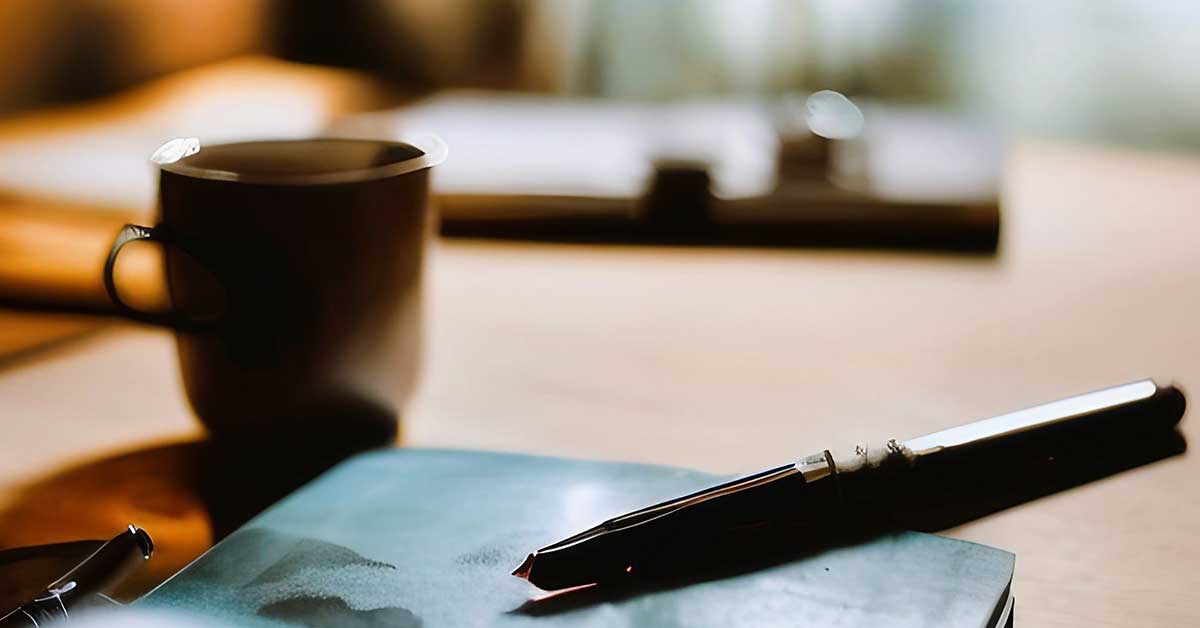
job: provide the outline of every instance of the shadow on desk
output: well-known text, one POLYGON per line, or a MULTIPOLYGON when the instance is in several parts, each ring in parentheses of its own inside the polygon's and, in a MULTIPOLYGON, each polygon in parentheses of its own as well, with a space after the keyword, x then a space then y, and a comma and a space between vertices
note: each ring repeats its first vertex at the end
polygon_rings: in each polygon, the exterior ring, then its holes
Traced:
POLYGON ((265 447, 220 445, 210 441, 192 441, 163 444, 113 455, 63 469, 23 487, 0 507, 0 547, 6 548, 84 539, 107 539, 131 522, 151 532, 156 548, 153 559, 116 591, 115 598, 133 600, 169 577, 261 511, 349 455, 368 449, 396 443, 395 431, 352 441, 323 438, 319 444, 310 442, 265 447))

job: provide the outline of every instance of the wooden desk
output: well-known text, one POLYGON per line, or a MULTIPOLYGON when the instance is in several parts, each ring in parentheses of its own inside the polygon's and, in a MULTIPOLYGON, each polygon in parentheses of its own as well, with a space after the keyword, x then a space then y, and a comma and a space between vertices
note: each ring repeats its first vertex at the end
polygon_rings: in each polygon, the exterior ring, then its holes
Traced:
MULTIPOLYGON (((884 435, 905 436, 1147 375, 1173 378, 1200 395, 1200 210, 1200 160, 1024 143, 1012 157, 1001 253, 997 259, 890 253, 591 247, 442 242, 432 252, 429 277, 428 361, 421 391, 404 423, 404 439, 409 445, 471 447, 676 464, 718 471, 753 470, 821 447, 884 435)), ((6 437, 0 462, 0 539, 6 544, 95 536, 133 516, 163 538, 158 578, 209 543, 206 513, 177 476, 191 472, 159 445, 200 435, 182 399, 169 335, 140 329, 114 328, 0 372, 0 408, 6 437), (89 483, 100 468, 109 480, 89 483)), ((1019 556, 1015 586, 1022 626, 1199 626, 1200 458, 1185 454, 1008 510, 950 531, 955 536, 1009 549, 1019 556)), ((1200 438, 1200 421, 1184 418, 1185 436, 1200 438)))

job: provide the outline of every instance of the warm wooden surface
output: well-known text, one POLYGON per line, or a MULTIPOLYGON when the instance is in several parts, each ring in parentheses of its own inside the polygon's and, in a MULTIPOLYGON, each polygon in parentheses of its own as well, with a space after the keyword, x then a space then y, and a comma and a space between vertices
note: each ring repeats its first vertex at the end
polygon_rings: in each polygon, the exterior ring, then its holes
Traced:
MULTIPOLYGON (((863 437, 905 436, 1147 375, 1171 378, 1200 392, 1200 210, 1200 160, 1025 143, 1015 149, 1008 180, 1002 250, 997 258, 856 252, 577 247, 441 242, 432 255, 429 276, 428 360, 423 385, 403 428, 406 443, 660 462, 720 471, 750 470, 863 437)), ((0 371, 0 412, 5 434, 0 466, 0 542, 11 544, 90 536, 132 517, 160 535, 159 578, 208 543, 213 495, 197 495, 192 445, 162 446, 199 436, 181 395, 170 336, 154 331, 118 327, 0 371)), ((1200 542, 1200 458, 1185 454, 994 515, 949 532, 956 536, 1005 548, 1017 553, 1016 593, 1021 626, 1200 626, 1200 542)), ((1182 430, 1192 440, 1200 435, 1195 417, 1187 417, 1182 430)))

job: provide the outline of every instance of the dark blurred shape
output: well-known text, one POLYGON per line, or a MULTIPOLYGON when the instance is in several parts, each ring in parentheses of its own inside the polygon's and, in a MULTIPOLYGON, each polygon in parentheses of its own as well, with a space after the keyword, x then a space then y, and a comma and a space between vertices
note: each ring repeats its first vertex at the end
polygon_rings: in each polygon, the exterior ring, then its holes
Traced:
POLYGON ((273 19, 278 54, 287 59, 303 62, 366 70, 410 89, 455 86, 513 87, 513 80, 518 71, 522 17, 519 3, 502 0, 447 1, 434 3, 404 0, 383 0, 364 2, 307 2, 303 0, 276 0, 273 19))
POLYGON ((273 9, 279 54, 285 58, 301 62, 375 71, 394 80, 401 80, 419 85, 431 83, 420 63, 422 56, 412 49, 404 50, 403 44, 408 38, 402 23, 391 30, 384 27, 389 24, 389 17, 381 2, 314 3, 297 0, 278 0, 273 9))
POLYGON ((997 250, 1000 232, 1000 214, 997 205, 883 201, 850 192, 831 190, 823 195, 782 193, 758 199, 724 200, 712 197, 704 186, 708 180, 702 171, 672 169, 657 172, 644 201, 553 197, 511 202, 512 212, 493 205, 493 211, 476 210, 471 199, 443 198, 440 206, 441 234, 448 237, 490 238, 554 242, 648 244, 729 245, 759 247, 793 247, 800 246, 917 249, 990 254, 997 250))
POLYGON ((38 0, 6 0, 0 4, 0 112, 41 104, 88 99, 105 95, 170 72, 250 52, 262 52, 271 46, 265 36, 268 0, 212 0, 204 2, 178 2, 171 0, 80 0, 72 2, 42 2, 38 0))

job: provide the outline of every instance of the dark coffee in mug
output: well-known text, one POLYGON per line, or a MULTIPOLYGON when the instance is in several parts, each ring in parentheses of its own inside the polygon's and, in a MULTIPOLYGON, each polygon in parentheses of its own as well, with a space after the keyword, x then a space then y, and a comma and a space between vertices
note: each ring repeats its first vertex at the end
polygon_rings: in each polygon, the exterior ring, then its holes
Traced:
POLYGON ((159 222, 154 228, 126 226, 114 246, 105 276, 112 298, 131 317, 175 327, 182 374, 191 407, 214 436, 232 440, 394 434, 398 416, 415 383, 420 347, 422 258, 429 225, 429 169, 441 156, 405 143, 361 140, 311 139, 286 141, 261 141, 200 147, 196 153, 160 164, 159 222), (123 304, 112 278, 113 261, 125 242, 146 238, 162 243, 172 311, 165 314, 134 312, 123 304))

